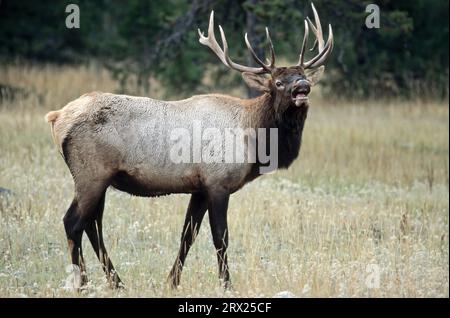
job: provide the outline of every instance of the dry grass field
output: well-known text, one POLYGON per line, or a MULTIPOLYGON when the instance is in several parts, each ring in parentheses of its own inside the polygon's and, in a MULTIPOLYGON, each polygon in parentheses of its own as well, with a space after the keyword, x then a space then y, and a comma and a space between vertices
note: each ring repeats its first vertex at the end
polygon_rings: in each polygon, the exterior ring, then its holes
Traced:
MULTIPOLYGON (((0 69, 0 83, 24 88, 27 92, 13 99, 0 101, 0 187, 11 189, 14 195, 0 197, 0 297, 177 297, 204 296, 271 297, 282 291, 288 291, 299 297, 449 297, 449 103, 419 102, 340 102, 336 104, 317 95, 312 97, 312 104, 306 124, 301 154, 290 169, 259 178, 232 196, 229 211, 230 242, 229 257, 233 290, 225 292, 218 282, 216 258, 207 219, 203 224, 198 238, 188 258, 179 290, 171 291, 166 285, 166 279, 177 252, 188 196, 176 195, 157 198, 139 198, 108 189, 104 220, 105 239, 111 258, 127 287, 121 292, 108 289, 102 270, 85 236, 83 243, 90 283, 80 295, 64 288, 67 275, 66 268, 70 264, 62 218, 72 199, 73 185, 70 174, 52 141, 49 127, 43 117, 48 110, 58 109, 82 94, 93 90, 116 91, 117 85, 105 71, 91 67, 72 68, 5 66, 0 69), (375 276, 379 268, 379 285, 375 276)), ((153 97, 160 96, 155 86, 153 97)))

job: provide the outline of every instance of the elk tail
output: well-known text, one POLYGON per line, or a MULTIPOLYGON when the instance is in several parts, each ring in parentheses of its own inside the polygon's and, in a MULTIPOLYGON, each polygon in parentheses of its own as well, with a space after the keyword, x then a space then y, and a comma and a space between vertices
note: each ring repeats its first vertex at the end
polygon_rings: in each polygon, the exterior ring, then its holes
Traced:
POLYGON ((60 114, 60 111, 50 111, 45 115, 45 119, 51 126, 51 132, 54 144, 57 146, 61 153, 62 155, 62 151, 61 151, 56 138, 54 130, 54 124, 55 122, 58 118, 60 114))

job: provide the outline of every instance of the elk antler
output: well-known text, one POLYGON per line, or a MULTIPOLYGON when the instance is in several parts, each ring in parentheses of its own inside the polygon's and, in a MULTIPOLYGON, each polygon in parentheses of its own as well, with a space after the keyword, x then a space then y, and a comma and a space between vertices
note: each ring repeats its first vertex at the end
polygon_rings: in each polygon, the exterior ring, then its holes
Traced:
POLYGON ((313 3, 311 3, 314 16, 316 26, 312 22, 308 17, 305 21, 305 32, 303 40, 302 47, 299 59, 297 66, 301 66, 305 69, 318 67, 324 63, 330 54, 333 48, 333 36, 331 24, 329 24, 329 34, 328 39, 325 45, 324 44, 322 29, 320 21, 319 16, 315 8, 313 3), (311 50, 315 49, 315 45, 317 42, 319 53, 309 61, 304 62, 304 57, 309 34, 308 22, 316 38, 316 41, 313 46, 311 50))
POLYGON ((223 50, 219 45, 215 37, 214 30, 214 11, 211 11, 207 36, 205 37, 203 32, 198 29, 199 37, 199 42, 204 45, 209 47, 219 58, 227 67, 237 70, 241 72, 249 72, 257 74, 271 73, 271 71, 275 66, 275 54, 273 46, 268 29, 266 27, 266 35, 268 39, 271 52, 271 60, 269 64, 265 64, 258 58, 251 45, 248 39, 247 32, 245 35, 245 40, 247 47, 251 54, 254 59, 261 67, 252 67, 246 66, 236 63, 232 61, 228 54, 228 46, 224 32, 221 26, 219 24, 219 29, 223 46, 223 50))

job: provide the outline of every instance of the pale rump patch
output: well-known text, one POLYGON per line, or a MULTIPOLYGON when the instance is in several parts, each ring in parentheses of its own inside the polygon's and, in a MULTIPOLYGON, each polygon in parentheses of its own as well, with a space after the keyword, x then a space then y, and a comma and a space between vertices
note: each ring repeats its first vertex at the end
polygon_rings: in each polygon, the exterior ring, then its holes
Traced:
POLYGON ((85 118, 83 115, 87 113, 89 106, 101 93, 99 92, 91 92, 83 95, 77 99, 69 103, 60 110, 52 111, 48 112, 45 116, 46 121, 51 124, 51 131, 54 143, 55 143, 61 153, 62 153, 62 142, 66 136, 70 128, 78 122, 82 122, 85 118))

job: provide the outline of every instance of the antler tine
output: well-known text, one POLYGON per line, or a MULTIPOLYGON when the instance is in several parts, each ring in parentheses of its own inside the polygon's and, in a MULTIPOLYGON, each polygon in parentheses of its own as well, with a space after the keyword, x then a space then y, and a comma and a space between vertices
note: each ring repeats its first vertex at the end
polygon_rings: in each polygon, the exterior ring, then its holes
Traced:
POLYGON ((224 50, 224 54, 226 62, 226 65, 233 69, 243 72, 249 72, 257 74, 261 74, 268 73, 266 69, 262 67, 250 67, 241 65, 232 61, 228 53, 228 46, 224 32, 221 26, 219 26, 219 28, 223 45, 224 50))
POLYGON ((318 42, 317 39, 317 30, 312 22, 309 18, 310 17, 306 17, 306 19, 308 22, 316 38, 315 37, 314 42, 312 46, 309 51, 313 51, 315 48, 318 42))
POLYGON ((308 24, 305 19, 304 23, 305 29, 302 45, 301 52, 299 57, 299 61, 297 65, 298 66, 303 66, 304 64, 304 57, 306 49, 307 42, 309 37, 309 29, 308 24))
POLYGON ((228 54, 228 46, 226 38, 223 30, 221 26, 219 24, 219 29, 223 46, 223 49, 226 63, 225 64, 231 67, 232 67, 233 62, 230 58, 228 54))
POLYGON ((324 42, 322 29, 319 16, 315 7, 313 3, 311 3, 314 16, 315 23, 316 25, 314 26, 309 18, 308 19, 308 20, 312 27, 312 29, 317 39, 319 51, 322 51, 324 47, 324 42))
POLYGON ((270 35, 268 27, 265 28, 266 32, 266 36, 268 40, 271 53, 271 55, 270 68, 276 67, 275 66, 275 61, 276 57, 275 56, 275 52, 274 48, 270 35))
POLYGON ((310 68, 317 67, 324 63, 328 57, 332 50, 333 46, 333 35, 331 25, 329 25, 329 32, 328 39, 325 45, 324 41, 322 29, 319 16, 315 8, 313 3, 311 3, 314 16, 315 26, 309 18, 306 19, 305 24, 305 34, 306 32, 306 26, 309 24, 316 38, 316 40, 311 51, 315 48, 316 42, 318 45, 319 54, 307 62, 302 61, 298 63, 305 69, 310 68))
MULTIPOLYGON (((199 38, 199 42, 204 45, 207 46, 217 55, 224 65, 233 69, 243 72, 249 72, 257 74, 270 73, 270 69, 265 65, 261 62, 264 67, 250 67, 241 65, 232 61, 228 54, 228 46, 224 32, 221 26, 219 24, 219 29, 221 36, 223 46, 223 50, 218 43, 215 37, 214 30, 214 11, 211 11, 207 36, 205 37, 203 33, 198 29, 199 38)), ((251 51, 252 55, 255 53, 251 51)))
POLYGON ((270 65, 267 65, 259 59, 251 45, 248 39, 248 35, 246 32, 244 36, 247 47, 255 61, 263 68, 268 72, 270 73, 271 70, 270 65))
POLYGON ((212 9, 210 16, 207 36, 205 37, 203 32, 199 29, 198 30, 199 38, 199 42, 204 45, 209 47, 219 58, 222 62, 224 64, 228 66, 224 55, 224 52, 219 45, 215 37, 214 30, 214 12, 212 9))
POLYGON ((305 63, 304 67, 305 69, 310 68, 317 67, 324 63, 326 59, 327 59, 333 48, 334 44, 333 38, 333 34, 331 24, 329 24, 329 36, 326 44, 322 51, 319 52, 319 54, 309 61, 305 63))

